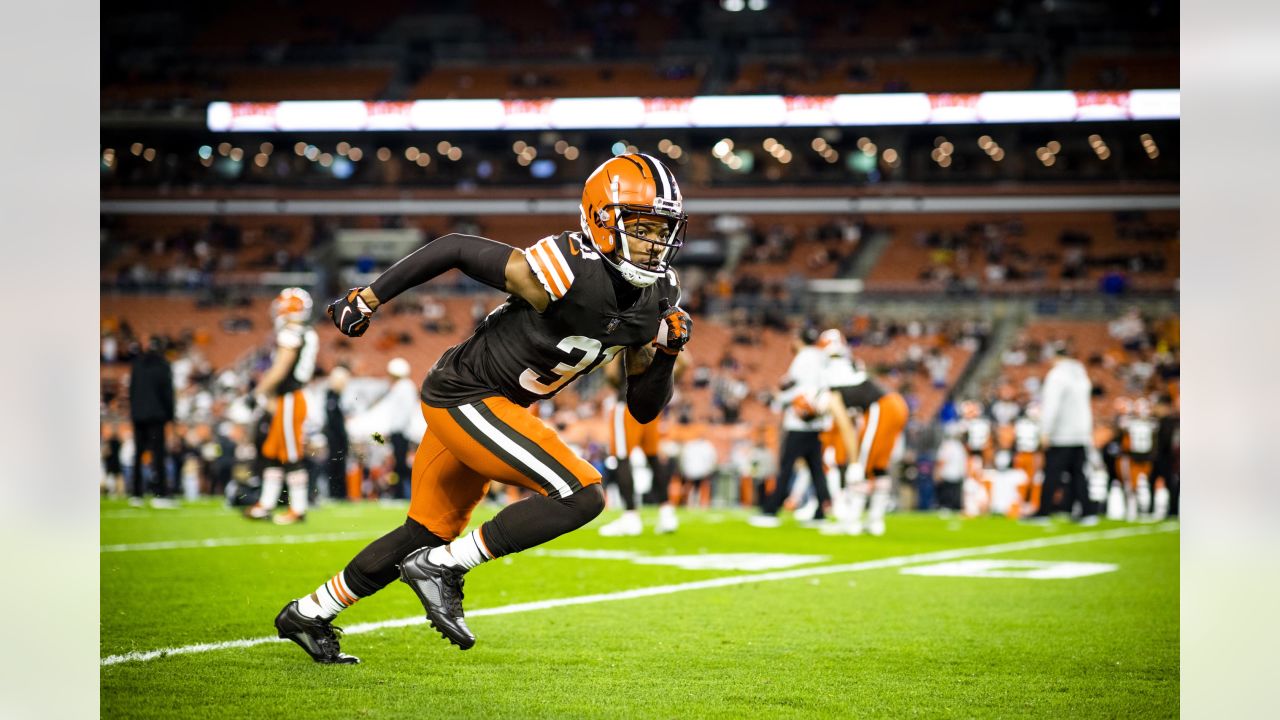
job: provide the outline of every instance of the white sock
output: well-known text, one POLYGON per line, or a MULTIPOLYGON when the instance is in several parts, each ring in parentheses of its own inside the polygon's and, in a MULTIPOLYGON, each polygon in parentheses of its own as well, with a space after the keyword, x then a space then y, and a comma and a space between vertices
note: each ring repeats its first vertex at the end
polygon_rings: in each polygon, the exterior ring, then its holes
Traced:
POLYGON ((847 501, 846 522, 855 525, 860 524, 863 511, 866 507, 868 495, 868 483, 865 479, 851 484, 845 494, 847 501))
POLYGON ((262 474, 262 488, 258 505, 269 510, 274 509, 278 502, 283 488, 284 471, 282 467, 276 466, 270 466, 263 469, 262 474))
POLYGON ((891 480, 882 476, 875 478, 868 509, 868 523, 874 525, 883 523, 890 499, 891 480))
POLYGON ((359 598, 349 588, 341 572, 318 588, 312 593, 297 600, 299 610, 305 617, 331 619, 343 610, 356 602, 359 598))
POLYGON ((434 548, 428 553, 428 560, 439 565, 454 566, 460 566, 468 570, 493 558, 485 546, 481 532, 478 529, 455 540, 447 545, 434 548))
POLYGON ((289 506, 295 515, 305 515, 308 508, 308 473, 304 468, 288 472, 285 477, 289 490, 289 506))

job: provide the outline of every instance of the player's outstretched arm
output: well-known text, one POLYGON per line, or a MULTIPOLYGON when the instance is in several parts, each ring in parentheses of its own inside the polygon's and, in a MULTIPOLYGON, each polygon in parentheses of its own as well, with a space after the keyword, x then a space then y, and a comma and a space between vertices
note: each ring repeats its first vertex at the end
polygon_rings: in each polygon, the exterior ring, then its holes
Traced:
POLYGON ((451 269, 460 269, 470 277, 498 290, 506 290, 506 270, 510 257, 516 250, 507 244, 481 237, 451 233, 428 243, 393 265, 375 279, 361 296, 375 312, 379 304, 389 301, 406 290, 426 282, 451 269))
POLYGON ((352 336, 362 335, 379 306, 411 288, 424 283, 451 269, 459 269, 469 276, 491 287, 519 295, 541 312, 550 300, 520 251, 504 243, 476 236, 449 234, 432 241, 399 261, 376 278, 368 287, 352 289, 329 306, 328 313, 342 333, 352 336))

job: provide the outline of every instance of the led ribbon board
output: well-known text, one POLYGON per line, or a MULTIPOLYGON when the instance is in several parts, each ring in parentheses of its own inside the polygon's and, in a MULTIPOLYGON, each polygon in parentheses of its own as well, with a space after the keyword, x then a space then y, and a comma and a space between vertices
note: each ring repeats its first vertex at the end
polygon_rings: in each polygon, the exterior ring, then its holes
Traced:
POLYGON ((1180 116, 1180 90, 853 94, 822 96, 751 95, 680 98, 611 97, 526 100, 471 99, 388 102, 346 101, 289 101, 269 103, 212 102, 206 111, 209 131, 356 131, 585 130, 762 127, 864 126, 1150 120, 1177 120, 1180 116))

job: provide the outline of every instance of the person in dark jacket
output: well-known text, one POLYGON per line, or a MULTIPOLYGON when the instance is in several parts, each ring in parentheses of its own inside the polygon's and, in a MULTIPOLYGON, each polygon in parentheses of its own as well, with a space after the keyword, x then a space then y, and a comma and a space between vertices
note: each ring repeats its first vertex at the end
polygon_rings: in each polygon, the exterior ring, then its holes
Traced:
POLYGON ((328 387, 325 398, 325 420, 324 433, 328 447, 328 457, 326 461, 324 474, 327 478, 329 497, 333 499, 347 499, 346 474, 349 446, 345 416, 341 401, 341 397, 351 374, 345 367, 339 366, 330 371, 328 387))
POLYGON ((157 501, 153 503, 159 506, 171 505, 171 485, 167 476, 166 426, 174 419, 174 391, 171 366, 162 353, 162 344, 159 338, 153 336, 149 340, 147 349, 133 360, 131 369, 129 398, 136 448, 131 490, 132 502, 139 504, 144 493, 142 476, 143 454, 149 452, 153 475, 152 480, 157 501))

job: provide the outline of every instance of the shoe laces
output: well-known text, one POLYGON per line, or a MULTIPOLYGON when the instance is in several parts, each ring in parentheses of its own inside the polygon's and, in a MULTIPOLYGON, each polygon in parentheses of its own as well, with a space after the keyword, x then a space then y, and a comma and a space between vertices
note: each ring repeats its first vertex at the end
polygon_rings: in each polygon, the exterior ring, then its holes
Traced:
POLYGON ((443 601, 450 613, 456 617, 462 617, 464 613, 462 603, 464 596, 465 572, 452 568, 446 568, 442 574, 442 584, 445 591, 443 601))
POLYGON ((332 657, 336 657, 340 652, 340 646, 339 639, 343 634, 343 629, 326 621, 318 624, 319 631, 316 640, 317 644, 326 655, 332 657))

